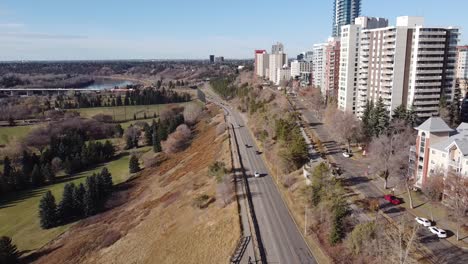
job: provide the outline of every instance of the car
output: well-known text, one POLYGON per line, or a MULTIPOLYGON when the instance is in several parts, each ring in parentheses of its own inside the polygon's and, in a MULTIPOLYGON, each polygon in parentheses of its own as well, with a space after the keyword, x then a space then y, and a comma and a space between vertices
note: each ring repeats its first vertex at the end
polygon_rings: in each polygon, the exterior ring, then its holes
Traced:
POLYGON ((257 155, 261 155, 263 153, 261 152, 258 150, 257 150, 255 152, 257 155))
POLYGON ((388 195, 384 195, 384 199, 395 205, 397 205, 401 204, 401 200, 400 199, 395 197, 395 196, 387 194, 388 195))
POLYGON ((260 173, 256 171, 254 173, 254 177, 256 178, 260 177, 260 173))
POLYGON ((351 151, 345 150, 344 150, 342 154, 343 154, 344 157, 349 158, 353 156, 351 155, 353 155, 351 151))
POLYGON ((424 227, 428 227, 432 226, 432 222, 429 220, 425 218, 420 217, 416 217, 415 220, 418 223, 424 226, 424 227))
POLYGON ((440 238, 446 238, 447 236, 447 232, 445 230, 438 228, 435 226, 431 226, 430 228, 429 226, 429 231, 430 229, 431 233, 435 234, 440 238))

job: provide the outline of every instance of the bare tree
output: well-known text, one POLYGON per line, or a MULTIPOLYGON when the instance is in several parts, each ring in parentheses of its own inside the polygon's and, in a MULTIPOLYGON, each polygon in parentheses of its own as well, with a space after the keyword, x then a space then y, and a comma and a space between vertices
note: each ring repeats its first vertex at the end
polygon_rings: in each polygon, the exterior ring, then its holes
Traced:
POLYGON ((161 143, 163 151, 169 154, 175 153, 180 151, 184 149, 186 147, 189 140, 191 136, 191 131, 188 127, 187 125, 183 124, 179 126, 178 126, 176 130, 176 131, 169 135, 168 139, 166 141, 162 141, 161 143))
POLYGON ((327 114, 326 123, 327 126, 331 132, 333 137, 339 142, 347 144, 348 152, 352 151, 351 150, 351 144, 352 140, 357 141, 360 135, 361 131, 361 127, 360 123, 353 114, 341 112, 342 111, 335 111, 327 114))
POLYGON ((407 126, 402 127, 398 124, 391 128, 390 128, 388 132, 378 137, 373 139, 369 147, 373 169, 378 172, 380 176, 384 179, 384 188, 387 189, 388 181, 389 177, 400 177, 404 174, 404 178, 408 178, 407 169, 409 157, 409 147, 414 140, 414 134, 411 128, 407 126))
POLYGON ((423 186, 422 190, 429 202, 431 204, 430 209, 431 220, 434 221, 433 213, 433 209, 432 208, 434 204, 434 203, 439 202, 442 198, 443 193, 444 189, 444 177, 445 177, 444 173, 441 169, 437 169, 434 173, 431 173, 431 174, 427 181, 423 186))
POLYGON ((222 178, 221 182, 218 183, 216 189, 218 198, 223 201, 224 206, 227 206, 232 200, 234 192, 234 187, 230 175, 224 175, 222 178))
POLYGON ((468 178, 465 177, 460 173, 450 170, 447 175, 445 182, 445 191, 446 195, 444 199, 454 213, 456 218, 457 226, 456 236, 458 241, 460 238, 459 232, 461 223, 463 223, 468 209, 468 178))
POLYGON ((199 116, 202 114, 203 110, 201 106, 199 104, 195 103, 191 103, 187 105, 186 105, 183 112, 184 119, 187 124, 191 125, 195 124, 198 120, 199 116))

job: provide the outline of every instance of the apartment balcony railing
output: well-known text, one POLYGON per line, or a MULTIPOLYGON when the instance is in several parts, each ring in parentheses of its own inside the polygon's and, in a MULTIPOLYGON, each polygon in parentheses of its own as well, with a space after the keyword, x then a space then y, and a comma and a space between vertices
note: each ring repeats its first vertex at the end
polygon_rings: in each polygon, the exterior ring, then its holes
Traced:
POLYGON ((449 160, 448 163, 449 167, 450 165, 451 167, 456 169, 461 168, 461 162, 453 160, 449 160))

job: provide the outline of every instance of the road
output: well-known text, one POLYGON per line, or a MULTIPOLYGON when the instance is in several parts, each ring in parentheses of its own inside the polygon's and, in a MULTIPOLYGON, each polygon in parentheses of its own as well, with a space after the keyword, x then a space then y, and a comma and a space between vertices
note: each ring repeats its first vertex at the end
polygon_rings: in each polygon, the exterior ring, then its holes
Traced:
MULTIPOLYGON (((293 102, 301 113, 304 119, 315 132, 322 142, 329 149, 327 155, 333 157, 337 164, 343 171, 343 177, 357 190, 369 198, 382 198, 383 194, 376 184, 381 184, 381 180, 371 181, 368 177, 364 176, 368 166, 365 162, 357 161, 343 157, 341 149, 337 143, 331 139, 330 133, 301 100, 293 97, 293 102)), ((421 243, 432 252, 431 259, 433 263, 468 263, 468 252, 457 247, 445 240, 439 240, 427 230, 421 228, 418 233, 419 235, 419 242, 421 243)), ((408 213, 400 206, 393 206, 381 199, 382 209, 385 214, 397 221, 408 213)), ((395 186, 396 183, 389 181, 389 187, 395 186)))
POLYGON ((255 153, 259 149, 252 137, 242 117, 237 111, 226 105, 216 96, 212 95, 208 99, 223 106, 228 113, 228 120, 234 127, 234 133, 236 137, 243 166, 247 176, 247 181, 250 189, 255 219, 252 219, 258 224, 259 232, 257 235, 258 244, 265 257, 264 263, 317 263, 310 251, 305 241, 288 210, 279 192, 263 159, 261 154, 255 153), (259 172, 261 176, 257 178, 253 176, 255 171, 259 172))

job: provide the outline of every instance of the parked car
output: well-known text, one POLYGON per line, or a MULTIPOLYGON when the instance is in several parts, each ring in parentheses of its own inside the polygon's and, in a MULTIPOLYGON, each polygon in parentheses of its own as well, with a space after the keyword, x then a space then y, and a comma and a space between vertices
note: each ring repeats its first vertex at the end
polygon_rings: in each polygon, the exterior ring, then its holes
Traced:
POLYGON ((260 173, 256 171, 254 173, 254 177, 256 178, 260 177, 260 173))
POLYGON ((342 154, 343 154, 344 157, 349 158, 353 156, 351 155, 353 155, 351 151, 349 151, 346 149, 344 149, 342 154))
POLYGON ((395 197, 395 196, 387 194, 388 195, 384 195, 384 199, 395 205, 397 205, 401 204, 401 200, 400 199, 395 197))
POLYGON ((446 238, 447 236, 447 234, 445 230, 438 228, 436 226, 433 226, 429 227, 429 229, 432 233, 437 235, 440 238, 446 238))
POLYGON ((425 218, 420 217, 416 217, 415 219, 417 223, 418 223, 424 226, 424 227, 428 227, 432 226, 432 222, 429 220, 425 218))

